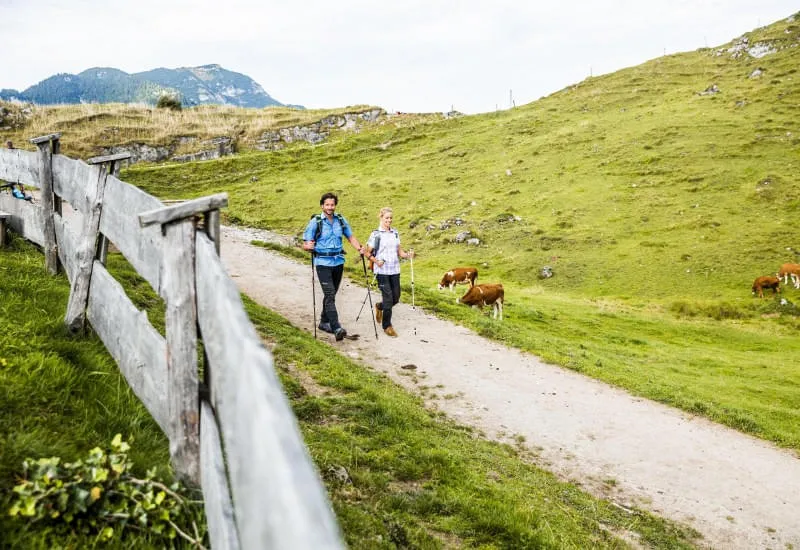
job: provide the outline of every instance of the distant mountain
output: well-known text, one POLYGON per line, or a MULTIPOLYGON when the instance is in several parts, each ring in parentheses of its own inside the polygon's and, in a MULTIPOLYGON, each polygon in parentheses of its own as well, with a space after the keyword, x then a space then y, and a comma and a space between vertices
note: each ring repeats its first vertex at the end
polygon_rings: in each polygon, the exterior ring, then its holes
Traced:
POLYGON ((10 89, 0 89, 0 99, 28 101, 38 104, 104 103, 146 103, 155 104, 163 94, 179 97, 184 106, 207 104, 223 104, 255 108, 286 105, 271 97, 262 87, 248 76, 227 70, 216 64, 172 69, 161 68, 134 74, 129 74, 114 68, 101 67, 88 69, 76 75, 63 73, 52 76, 21 92, 10 89))

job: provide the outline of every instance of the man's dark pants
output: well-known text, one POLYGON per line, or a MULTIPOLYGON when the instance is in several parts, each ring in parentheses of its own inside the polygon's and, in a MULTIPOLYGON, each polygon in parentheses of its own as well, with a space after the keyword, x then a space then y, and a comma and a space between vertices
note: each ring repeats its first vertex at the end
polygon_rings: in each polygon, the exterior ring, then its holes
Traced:
POLYGON ((317 275, 323 292, 323 306, 320 321, 320 326, 329 325, 332 333, 341 328, 335 303, 335 297, 342 279, 344 267, 343 265, 333 266, 334 267, 317 265, 316 268, 317 275))

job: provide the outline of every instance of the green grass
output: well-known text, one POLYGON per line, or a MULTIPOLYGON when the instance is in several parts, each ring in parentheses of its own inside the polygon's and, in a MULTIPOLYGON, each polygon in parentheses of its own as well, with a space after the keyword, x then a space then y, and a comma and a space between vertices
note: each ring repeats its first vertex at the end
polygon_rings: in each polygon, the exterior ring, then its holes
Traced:
MULTIPOLYGON (((190 198, 226 190, 231 198, 225 221, 299 236, 323 191, 339 192, 340 208, 362 240, 375 225, 378 208, 391 204, 405 248, 414 248, 417 296, 426 309, 556 363, 794 449, 800 449, 800 369, 797 364, 800 292, 792 288, 760 301, 749 289, 755 277, 776 272, 781 263, 800 260, 800 243, 796 225, 800 209, 800 130, 799 25, 782 21, 747 34, 751 44, 769 40, 779 51, 759 59, 732 56, 725 47, 665 56, 616 73, 588 79, 538 101, 513 110, 447 120, 425 119, 409 125, 384 124, 362 129, 359 134, 337 135, 321 147, 298 144, 276 153, 252 153, 191 165, 133 166, 122 178, 164 198, 190 198), (458 265, 474 265, 481 271, 477 282, 502 282, 506 288, 506 319, 499 325, 452 303, 452 297, 430 292, 444 271, 458 265), (482 241, 478 247, 454 243, 456 233, 467 230, 482 241), (544 265, 552 266, 555 276, 542 281, 535 277, 544 265), (698 95, 714 82, 721 90, 717 95, 698 95), (749 78, 755 67, 764 70, 762 78, 749 78)), ((348 265, 358 281, 360 266, 348 265)))
MULTIPOLYGON (((132 442, 131 456, 137 474, 143 476, 148 468, 157 468, 160 475, 170 478, 168 443, 155 422, 130 389, 100 340, 96 336, 76 337, 69 335, 63 321, 69 294, 69 284, 63 275, 54 277, 47 275, 42 254, 33 246, 15 237, 0 253, 0 429, 0 548, 93 548, 97 541, 92 537, 12 519, 6 515, 11 489, 22 472, 22 461, 26 458, 58 456, 67 461, 73 461, 95 446, 107 445, 118 432, 132 442)), ((134 533, 109 546, 123 548, 162 548, 164 544, 141 534, 134 533)))

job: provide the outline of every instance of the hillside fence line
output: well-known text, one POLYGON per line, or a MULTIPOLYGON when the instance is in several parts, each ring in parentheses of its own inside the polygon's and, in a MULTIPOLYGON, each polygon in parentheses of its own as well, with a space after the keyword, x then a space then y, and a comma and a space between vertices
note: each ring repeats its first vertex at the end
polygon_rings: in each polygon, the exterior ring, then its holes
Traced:
POLYGON ((0 180, 39 188, 41 196, 36 203, 17 199, 7 192, 0 192, 0 216, 15 233, 43 248, 46 269, 54 275, 62 268, 71 284, 64 322, 74 333, 84 330, 87 320, 115 360, 130 386, 169 439, 171 461, 178 476, 202 489, 211 545, 218 549, 301 548, 343 548, 341 535, 323 486, 306 449, 296 421, 274 369, 273 359, 247 317, 238 290, 220 261, 220 208, 227 206, 227 194, 213 195, 169 206, 118 178, 120 163, 129 153, 92 158, 86 162, 59 155, 60 133, 30 139, 39 150, 0 149, 0 180), (149 323, 146 312, 138 310, 105 266, 110 242, 165 302, 165 337, 149 323), (64 201, 74 212, 64 216, 64 201))

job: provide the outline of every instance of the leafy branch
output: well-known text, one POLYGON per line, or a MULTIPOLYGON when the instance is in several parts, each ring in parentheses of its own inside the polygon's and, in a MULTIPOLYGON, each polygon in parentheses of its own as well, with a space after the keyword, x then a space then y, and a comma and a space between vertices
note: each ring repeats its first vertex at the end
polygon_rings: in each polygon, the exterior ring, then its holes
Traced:
POLYGON ((14 488, 9 515, 37 522, 63 523, 86 533, 97 533, 99 540, 108 541, 127 529, 145 530, 156 536, 171 540, 180 537, 196 548, 203 549, 203 536, 193 519, 199 501, 189 500, 178 482, 168 485, 155 478, 155 469, 148 471, 144 479, 133 476, 130 471, 132 465, 127 454, 130 447, 117 433, 108 449, 95 448, 89 451, 88 456, 71 463, 62 463, 59 457, 23 460, 24 477, 14 488), (190 526, 195 535, 190 535, 186 526, 190 526))

